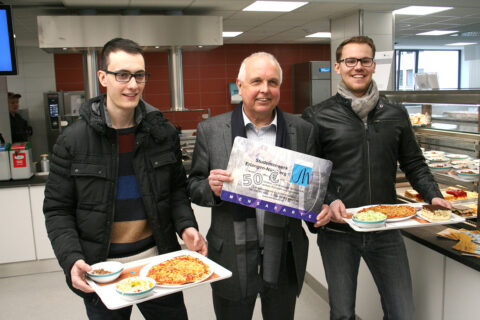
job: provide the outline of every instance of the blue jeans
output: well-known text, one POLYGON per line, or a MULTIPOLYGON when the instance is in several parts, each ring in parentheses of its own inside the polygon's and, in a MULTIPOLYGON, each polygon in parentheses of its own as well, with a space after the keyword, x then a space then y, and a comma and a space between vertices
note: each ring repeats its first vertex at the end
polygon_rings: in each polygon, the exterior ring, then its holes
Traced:
POLYGON ((414 316, 414 308, 411 279, 408 260, 403 239, 399 230, 375 232, 342 232, 329 229, 319 229, 317 242, 319 246, 327 279, 330 305, 330 319, 355 319, 355 304, 358 272, 361 256, 364 259, 373 277, 380 295, 382 307, 384 314, 384 319, 402 319, 411 320, 414 316))
MULTIPOLYGON (((145 319, 157 319, 180 320, 184 320, 188 319, 187 312, 185 307, 182 293, 180 292, 147 301, 137 304, 137 306, 145 319)), ((130 319, 132 308, 132 306, 127 307, 115 310, 109 310, 100 299, 93 303, 85 299, 84 301, 88 317, 91 320, 126 320, 130 319)))

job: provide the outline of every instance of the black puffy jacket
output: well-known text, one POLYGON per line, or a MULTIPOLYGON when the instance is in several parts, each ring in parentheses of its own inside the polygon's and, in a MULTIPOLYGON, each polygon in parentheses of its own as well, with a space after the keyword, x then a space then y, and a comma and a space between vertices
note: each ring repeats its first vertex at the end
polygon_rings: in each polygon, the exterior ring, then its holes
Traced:
MULTIPOLYGON (((70 271, 76 260, 83 259, 89 264, 106 260, 109 249, 114 213, 117 181, 118 147, 116 131, 106 124, 104 106, 105 96, 103 95, 86 102, 80 110, 81 118, 65 129, 58 139, 53 149, 50 172, 45 190, 44 211, 48 234, 56 256, 67 277, 67 283, 71 287, 70 271)), ((176 234, 180 234, 187 227, 198 227, 186 193, 186 175, 182 164, 178 136, 175 129, 157 109, 140 101, 135 113, 137 124, 133 162, 147 217, 160 254, 180 249, 176 234)), ((85 297, 85 293, 72 289, 78 294, 85 297)))
POLYGON ((393 104, 381 96, 377 105, 368 115, 367 125, 361 120, 351 107, 351 100, 343 98, 339 93, 319 104, 310 107, 305 110, 302 117, 313 124, 316 130, 317 146, 317 156, 333 161, 333 166, 328 188, 327 204, 336 199, 342 200, 347 208, 352 208, 372 204, 391 204, 397 202, 395 185, 397 168, 397 161, 411 184, 422 196, 427 202, 431 202, 432 198, 442 196, 426 163, 415 137, 406 109, 402 105, 393 104))

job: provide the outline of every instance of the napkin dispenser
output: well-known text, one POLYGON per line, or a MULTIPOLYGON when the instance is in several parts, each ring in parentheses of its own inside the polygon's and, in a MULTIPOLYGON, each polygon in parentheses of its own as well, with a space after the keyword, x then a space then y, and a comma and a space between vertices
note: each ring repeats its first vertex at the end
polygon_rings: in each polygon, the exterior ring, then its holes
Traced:
POLYGON ((11 178, 14 180, 28 179, 34 175, 34 170, 32 161, 31 146, 29 142, 21 142, 12 144, 9 152, 10 156, 10 162, 11 178))

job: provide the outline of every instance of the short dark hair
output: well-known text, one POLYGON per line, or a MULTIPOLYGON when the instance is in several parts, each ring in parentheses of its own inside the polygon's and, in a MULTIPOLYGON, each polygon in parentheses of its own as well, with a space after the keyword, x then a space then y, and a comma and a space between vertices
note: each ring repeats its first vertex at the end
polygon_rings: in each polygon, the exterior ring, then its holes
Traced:
POLYGON ((376 50, 375 45, 373 41, 370 37, 366 36, 355 36, 345 40, 337 47, 336 52, 336 62, 339 63, 342 55, 343 47, 348 44, 352 43, 365 44, 369 45, 371 47, 373 54, 372 59, 373 57, 374 59, 376 50))
POLYGON ((10 92, 8 92, 8 98, 11 99, 17 99, 22 97, 21 94, 10 92))
POLYGON ((110 53, 118 51, 124 51, 131 54, 141 54, 144 58, 144 52, 142 48, 135 42, 131 40, 127 39, 119 38, 114 38, 106 43, 103 48, 101 52, 100 69, 106 71, 109 62, 108 59, 110 53))

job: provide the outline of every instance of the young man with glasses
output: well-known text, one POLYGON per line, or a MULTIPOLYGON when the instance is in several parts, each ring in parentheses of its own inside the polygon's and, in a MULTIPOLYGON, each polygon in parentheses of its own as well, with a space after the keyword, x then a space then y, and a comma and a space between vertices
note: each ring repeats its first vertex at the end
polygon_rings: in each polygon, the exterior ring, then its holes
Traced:
MULTIPOLYGON (((180 249, 176 234, 180 235, 188 248, 206 255, 207 251, 206 244, 198 229, 186 192, 186 176, 182 163, 178 136, 174 127, 163 116, 161 112, 141 99, 148 75, 145 70, 145 63, 142 49, 132 40, 117 38, 106 43, 102 51, 98 77, 100 84, 106 88, 106 93, 87 101, 80 109, 81 118, 63 131, 54 146, 50 172, 45 191, 44 210, 48 234, 58 260, 65 273, 68 286, 84 299, 88 317, 92 319, 129 319, 132 307, 128 307, 117 310, 108 310, 85 280, 85 273, 91 270, 91 264, 107 260, 126 262, 174 251, 180 249)), ((137 304, 145 319, 188 319, 181 292, 137 304)))
POLYGON ((451 208, 450 204, 444 200, 431 174, 416 140, 406 109, 399 105, 393 104, 380 95, 372 76, 375 70, 375 45, 369 37, 359 36, 344 40, 337 49, 335 70, 342 78, 336 95, 319 104, 306 108, 302 117, 312 123, 317 131, 317 156, 331 160, 333 164, 326 200, 332 213, 332 222, 318 229, 318 240, 328 285, 331 319, 355 319, 355 299, 360 258, 364 259, 371 272, 380 294, 385 319, 414 319, 414 309, 411 279, 407 256, 402 236, 399 230, 360 233, 355 231, 345 224, 342 218, 347 217, 346 208, 352 208, 373 204, 393 204, 397 202, 395 183, 398 162, 412 186, 420 193, 425 201, 451 208))

